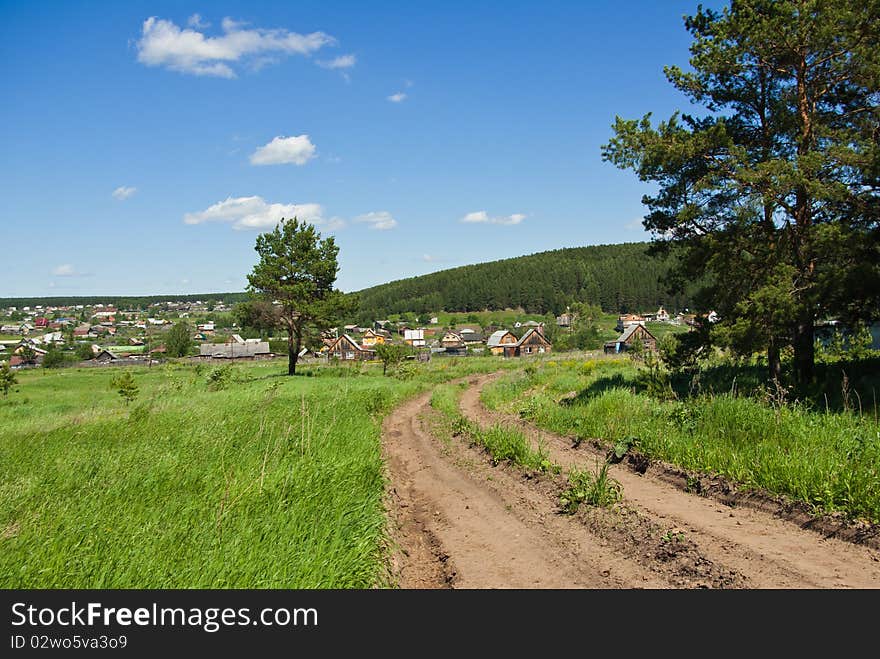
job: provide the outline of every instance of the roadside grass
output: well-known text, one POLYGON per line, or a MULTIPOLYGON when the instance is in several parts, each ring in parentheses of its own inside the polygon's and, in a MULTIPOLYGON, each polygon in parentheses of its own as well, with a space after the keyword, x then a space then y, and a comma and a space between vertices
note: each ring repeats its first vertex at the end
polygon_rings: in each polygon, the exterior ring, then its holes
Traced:
POLYGON ((464 417, 460 412, 459 401, 463 387, 451 385, 441 385, 434 389, 431 399, 431 406, 442 414, 446 421, 451 434, 462 436, 473 445, 482 446, 491 457, 494 465, 506 462, 528 470, 542 472, 550 471, 558 472, 559 468, 550 463, 548 450, 543 446, 534 447, 527 436, 522 431, 509 426, 497 424, 484 429, 464 417))
POLYGON ((544 362, 533 373, 519 372, 506 375, 485 388, 482 398, 487 407, 520 415, 551 431, 573 437, 574 442, 596 438, 611 446, 625 437, 636 437, 641 452, 692 471, 723 475, 747 488, 761 488, 808 503, 818 512, 840 512, 853 519, 880 522, 880 427, 872 416, 850 412, 818 411, 799 404, 772 402, 755 397, 738 396, 732 393, 702 394, 681 400, 661 401, 638 392, 638 369, 625 359, 601 359, 590 362, 561 358, 544 362))
POLYGON ((499 360, 470 358, 420 364, 403 378, 381 377, 381 366, 347 367, 310 366, 311 376, 285 377, 283 361, 237 364, 221 375, 215 367, 184 364, 130 367, 140 395, 128 406, 108 384, 120 367, 21 371, 16 391, 0 402, 0 588, 361 588, 385 585, 386 519, 383 504, 385 477, 379 442, 382 418, 398 403, 437 382, 500 368, 499 360))

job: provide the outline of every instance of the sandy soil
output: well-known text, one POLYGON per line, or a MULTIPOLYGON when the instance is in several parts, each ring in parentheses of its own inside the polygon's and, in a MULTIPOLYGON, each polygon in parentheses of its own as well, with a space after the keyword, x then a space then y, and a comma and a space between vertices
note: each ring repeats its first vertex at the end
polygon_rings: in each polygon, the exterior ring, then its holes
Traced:
MULTIPOLYGON (((649 471, 642 476, 621 465, 612 466, 613 476, 623 484, 624 500, 612 509, 582 508, 575 516, 559 514, 558 498, 565 476, 529 474, 513 467, 493 466, 484 451, 459 438, 443 439, 427 393, 404 404, 387 417, 383 429, 383 445, 388 471, 394 543, 393 579, 405 588, 880 588, 880 552, 803 529, 768 512, 725 505, 707 497, 685 492, 649 471)), ((478 400, 481 389, 493 376, 474 377, 462 398, 462 413, 480 424, 513 423, 524 429, 535 442, 544 441, 552 460, 562 465, 594 466, 598 450, 584 444, 573 450, 570 440, 539 430, 524 422, 487 411, 478 400)))

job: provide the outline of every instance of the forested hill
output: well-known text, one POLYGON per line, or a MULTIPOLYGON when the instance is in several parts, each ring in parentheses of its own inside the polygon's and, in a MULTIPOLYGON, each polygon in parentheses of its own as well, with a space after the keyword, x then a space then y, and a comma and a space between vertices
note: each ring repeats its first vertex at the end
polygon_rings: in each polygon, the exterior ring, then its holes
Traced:
POLYGON ((529 313, 558 313, 573 301, 597 302, 605 311, 614 312, 654 310, 661 304, 672 310, 691 305, 690 295, 669 296, 663 279, 672 262, 668 259, 647 255, 648 242, 559 249, 486 263, 460 267, 383 284, 360 291, 360 317, 384 318, 388 315, 409 311, 419 313, 439 311, 473 311, 523 307, 529 313))

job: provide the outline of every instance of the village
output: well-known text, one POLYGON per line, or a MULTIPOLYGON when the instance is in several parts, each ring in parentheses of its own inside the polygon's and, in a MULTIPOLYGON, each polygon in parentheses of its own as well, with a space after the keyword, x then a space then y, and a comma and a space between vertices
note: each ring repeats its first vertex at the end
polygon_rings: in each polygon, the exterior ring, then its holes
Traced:
MULTIPOLYGON (((143 308, 118 308, 111 304, 7 307, 0 312, 0 361, 8 361, 12 368, 29 368, 41 366, 50 350, 59 351, 62 357, 52 361, 51 366, 98 366, 152 364, 174 355, 200 361, 270 359, 286 353, 286 337, 238 326, 233 307, 218 301, 160 301, 143 308), (185 324, 189 341, 185 354, 168 354, 165 337, 176 324, 185 324)), ((487 354, 508 358, 542 355, 552 352, 555 339, 578 327, 577 314, 566 311, 558 316, 545 318, 513 313, 506 325, 473 314, 461 317, 429 315, 414 323, 399 317, 375 321, 366 327, 350 323, 323 332, 319 342, 303 347, 298 357, 303 361, 376 361, 378 345, 400 345, 410 348, 410 358, 454 357, 487 354)), ((604 352, 617 354, 631 349, 635 343, 648 350, 656 350, 658 326, 668 328, 661 331, 685 331, 695 323, 695 314, 669 314, 661 305, 655 313, 608 315, 602 332, 604 352)), ((717 319, 713 312, 707 317, 712 323, 717 319)))

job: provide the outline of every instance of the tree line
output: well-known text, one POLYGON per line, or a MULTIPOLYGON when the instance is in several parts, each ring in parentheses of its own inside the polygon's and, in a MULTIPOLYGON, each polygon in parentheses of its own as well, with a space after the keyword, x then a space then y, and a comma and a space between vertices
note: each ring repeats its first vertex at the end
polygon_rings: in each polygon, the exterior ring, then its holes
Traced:
POLYGON ((670 294, 665 280, 678 265, 672 256, 650 256, 648 243, 638 242, 560 249, 486 263, 464 266, 434 273, 395 281, 359 291, 358 323, 365 323, 394 314, 409 312, 418 314, 441 311, 471 311, 522 308, 529 314, 562 313, 573 301, 597 305, 607 312, 632 312, 656 309, 660 304, 674 310, 692 306, 691 286, 670 294))
POLYGON ((73 306, 77 305, 92 306, 99 304, 111 305, 121 309, 147 309, 151 304, 167 302, 194 302, 198 300, 204 302, 215 302, 222 301, 229 305, 247 300, 250 296, 245 292, 232 292, 228 293, 212 293, 177 295, 123 296, 116 295, 92 296, 17 297, 0 298, 0 308, 7 308, 13 306, 20 308, 26 306, 34 307, 38 305, 45 306, 73 306))

